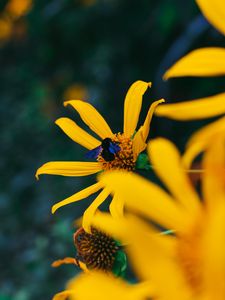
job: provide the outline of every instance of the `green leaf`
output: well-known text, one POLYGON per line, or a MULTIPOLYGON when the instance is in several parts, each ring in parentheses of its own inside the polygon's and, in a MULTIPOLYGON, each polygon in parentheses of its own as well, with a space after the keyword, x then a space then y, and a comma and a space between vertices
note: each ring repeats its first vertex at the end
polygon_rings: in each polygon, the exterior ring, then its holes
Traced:
POLYGON ((148 155, 144 153, 143 153, 139 154, 139 155, 136 162, 136 169, 139 169, 150 170, 151 168, 148 157, 148 155))
POLYGON ((121 250, 117 251, 115 259, 115 260, 112 271, 115 276, 122 277, 124 276, 126 268, 127 268, 127 258, 125 252, 121 250))

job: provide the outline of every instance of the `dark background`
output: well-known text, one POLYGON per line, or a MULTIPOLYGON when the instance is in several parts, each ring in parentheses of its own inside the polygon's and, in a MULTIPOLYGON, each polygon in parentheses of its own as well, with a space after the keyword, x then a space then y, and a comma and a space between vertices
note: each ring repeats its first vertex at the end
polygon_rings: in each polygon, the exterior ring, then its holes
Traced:
MULTIPOLYGON (((58 211, 55 215, 51 215, 50 209, 52 204, 69 196, 93 182, 94 177, 80 178, 70 178, 54 176, 41 176, 40 181, 36 181, 34 175, 37 168, 47 161, 62 160, 83 160, 85 151, 81 146, 77 145, 61 132, 53 122, 60 116, 69 116, 83 126, 75 112, 62 106, 63 100, 75 98, 81 98, 95 105, 108 121, 114 132, 121 131, 123 120, 123 101, 127 90, 132 83, 138 79, 153 82, 153 88, 144 96, 143 117, 149 104, 154 100, 164 97, 170 102, 181 101, 205 96, 224 91, 224 78, 195 79, 191 78, 175 79, 163 82, 161 78, 166 69, 179 58, 191 50, 201 46, 225 46, 225 38, 208 24, 202 16, 194 1, 176 0, 138 0, 76 0, 38 0, 32 2, 30 7, 20 13, 20 8, 12 8, 12 1, 0 1, 0 128, 1 132, 0 161, 0 219, 1 223, 0 244, 1 255, 0 290, 0 300, 50 300, 53 294, 63 289, 66 281, 78 271, 72 266, 63 266, 57 269, 50 268, 51 262, 56 259, 75 254, 72 238, 74 220, 79 217, 91 200, 85 200, 78 204, 65 207, 58 211)), ((150 137, 165 136, 173 140, 182 152, 188 136, 207 121, 181 123, 160 118, 154 118, 150 137)), ((22 6, 28 0, 18 0, 22 6)))

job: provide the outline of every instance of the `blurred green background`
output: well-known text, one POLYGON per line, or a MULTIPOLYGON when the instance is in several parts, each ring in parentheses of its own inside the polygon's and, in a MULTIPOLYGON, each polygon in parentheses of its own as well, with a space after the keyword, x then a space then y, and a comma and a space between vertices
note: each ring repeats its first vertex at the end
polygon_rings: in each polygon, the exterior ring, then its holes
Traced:
MULTIPOLYGON (((69 196, 94 181, 94 176, 83 178, 71 178, 52 176, 42 176, 38 182, 34 176, 36 169, 45 162, 57 160, 84 160, 85 149, 73 142, 53 123, 58 117, 69 116, 83 126, 77 114, 71 109, 62 107, 63 100, 75 98, 85 100, 95 105, 105 117, 115 132, 121 131, 123 116, 123 100, 129 86, 138 79, 153 82, 153 88, 144 96, 143 117, 149 104, 154 100, 165 97, 168 102, 181 101, 205 96, 224 91, 224 78, 195 79, 191 78, 174 79, 164 83, 161 78, 166 69, 187 52, 201 46, 225 46, 225 39, 203 18, 194 1, 176 0, 138 0, 51 0, 10 0, 0 2, 0 114, 1 143, 0 150, 1 185, 0 196, 1 229, 0 238, 1 259, 0 286, 0 300, 50 300, 53 294, 64 289, 65 282, 78 272, 73 266, 63 266, 57 269, 50 268, 52 261, 65 256, 74 256, 75 252, 72 240, 73 222, 90 203, 90 199, 63 208, 52 216, 50 210, 52 204, 69 196)), ((171 139, 183 151, 186 140, 194 130, 209 121, 181 123, 155 117, 150 137, 165 136, 171 139)))

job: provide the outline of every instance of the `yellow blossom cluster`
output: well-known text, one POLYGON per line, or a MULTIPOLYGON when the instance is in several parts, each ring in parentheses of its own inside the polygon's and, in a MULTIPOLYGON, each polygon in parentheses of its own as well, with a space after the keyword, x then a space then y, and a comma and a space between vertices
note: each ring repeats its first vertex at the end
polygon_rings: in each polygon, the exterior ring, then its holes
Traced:
MULTIPOLYGON (((188 120, 201 119, 225 114, 225 93, 218 95, 177 104, 165 104, 158 106, 164 99, 154 102, 150 107, 143 125, 136 131, 143 96, 150 84, 143 81, 137 81, 130 88, 124 101, 124 127, 121 133, 113 133, 106 122, 93 106, 86 102, 75 100, 66 101, 65 106, 69 105, 78 112, 81 118, 100 139, 94 137, 82 129, 68 118, 60 118, 55 122, 71 139, 89 150, 88 157, 95 158, 96 162, 48 162, 37 170, 37 177, 42 174, 50 174, 66 176, 83 176, 98 173, 98 182, 54 205, 51 211, 55 212, 60 207, 83 199, 95 192, 100 193, 83 215, 82 226, 74 235, 74 241, 80 255, 78 258, 67 258, 54 262, 55 266, 65 263, 72 263, 79 266, 83 272, 68 283, 66 290, 55 295, 54 300, 72 299, 71 300, 107 299, 144 300, 148 299, 167 300, 225 300, 225 116, 196 132, 190 139, 182 156, 175 145, 167 139, 157 138, 147 143, 151 120, 154 112, 159 116, 180 120, 188 120), (108 248, 113 249, 113 253, 120 251, 122 244, 137 279, 137 283, 131 283, 110 272, 102 271, 99 266, 106 261, 110 267, 117 259, 108 248), (164 188, 134 173, 139 156, 147 149, 148 158, 153 170, 163 184, 164 188), (111 194, 110 214, 99 212, 98 207, 111 194), (191 171, 200 173, 200 191, 194 185, 190 176, 191 171), (192 163, 201 152, 200 170, 191 170, 192 163), (99 268, 89 268, 86 262, 99 268)), ((165 78, 185 76, 213 76, 225 74, 225 49, 212 47, 198 49, 185 56, 166 72, 165 78)), ((221 33, 225 34, 225 9, 223 0, 195 0, 205 16, 221 33)))

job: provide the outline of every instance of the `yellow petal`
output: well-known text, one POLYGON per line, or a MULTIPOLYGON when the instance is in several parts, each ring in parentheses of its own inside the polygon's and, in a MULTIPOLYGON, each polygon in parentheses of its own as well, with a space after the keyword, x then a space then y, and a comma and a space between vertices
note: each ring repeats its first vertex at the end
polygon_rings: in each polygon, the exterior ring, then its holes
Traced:
POLYGON ((146 149, 147 145, 144 141, 143 138, 142 132, 140 131, 141 127, 135 135, 133 139, 133 145, 132 145, 134 157, 136 159, 140 153, 146 149))
POLYGON ((152 103, 149 109, 144 123, 142 127, 141 128, 142 133, 143 137, 143 140, 146 141, 150 130, 150 126, 153 115, 153 113, 154 113, 157 106, 162 103, 166 101, 163 99, 161 99, 152 103))
POLYGON ((133 141, 133 151, 135 156, 137 156, 143 151, 144 151, 147 145, 146 146, 146 142, 150 129, 150 125, 153 115, 154 112, 157 106, 161 103, 166 102, 164 101, 166 100, 163 99, 153 102, 149 109, 149 110, 144 123, 139 129, 135 135, 133 141))
POLYGON ((68 118, 58 118, 55 123, 74 141, 79 144, 88 149, 93 149, 97 147, 102 143, 82 129, 73 121, 68 118))
POLYGON ((133 83, 129 89, 125 98, 124 105, 124 135, 130 138, 134 133, 136 129, 140 112, 142 104, 142 98, 147 88, 151 86, 151 83, 143 82, 145 81, 135 81, 137 82, 133 83))
POLYGON ((53 262, 51 266, 54 267, 58 267, 62 265, 63 264, 73 264, 77 266, 82 270, 87 273, 89 273, 89 271, 86 266, 83 262, 79 261, 72 257, 65 257, 64 259, 60 259, 53 262))
POLYGON ((59 208, 68 204, 82 200, 87 197, 101 189, 102 185, 100 183, 96 183, 96 184, 90 186, 73 195, 72 196, 65 199, 59 202, 54 205, 53 205, 52 209, 52 213, 56 213, 54 212, 59 208))
POLYGON ((111 214, 114 218, 118 218, 123 217, 124 202, 125 201, 121 198, 115 193, 111 201, 109 208, 111 214))
POLYGON ((208 221, 204 227, 204 236, 202 246, 202 254, 204 286, 203 288, 207 291, 208 299, 213 299, 224 300, 225 294, 225 286, 224 282, 225 274, 225 226, 225 202, 224 201, 217 203, 213 210, 208 221))
POLYGON ((194 76, 198 76, 203 77, 212 76, 225 75, 225 49, 217 47, 208 47, 206 48, 202 48, 192 51, 182 58, 171 67, 164 75, 164 79, 168 79, 173 77, 194 76))
POLYGON ((194 219, 199 212, 200 208, 200 204, 198 196, 193 188, 189 179, 186 175, 183 167, 181 163, 181 158, 178 151, 174 145, 168 140, 162 138, 158 138, 151 141, 148 145, 148 150, 149 156, 153 166, 156 173, 172 194, 175 198, 190 214, 194 219))
POLYGON ((54 261, 51 266, 54 267, 58 267, 62 265, 63 264, 72 264, 77 265, 75 258, 71 257, 65 257, 65 258, 54 261))
POLYGON ((85 176, 96 173, 102 170, 101 165, 100 163, 96 162, 48 162, 40 167, 37 171, 35 176, 38 180, 39 175, 44 174, 56 175, 67 176, 85 176))
POLYGON ((105 300, 107 296, 107 300, 113 300, 117 299, 126 300, 142 300, 146 299, 152 295, 152 288, 150 284, 138 284, 132 285, 127 283, 121 279, 107 274, 93 271, 90 275, 83 274, 76 277, 68 283, 68 287, 74 291, 74 295, 72 295, 71 300, 88 300, 92 299, 105 300))
POLYGON ((126 249, 134 270, 141 280, 151 280, 155 293, 152 298, 162 299, 166 300, 171 299, 188 299, 189 292, 183 280, 182 275, 176 263, 177 263, 175 258, 174 260, 175 242, 172 238, 159 236, 148 224, 133 216, 128 216, 127 218, 115 219, 111 218, 106 214, 98 214, 94 219, 94 226, 99 227, 125 244, 128 240, 128 245, 126 249))
POLYGON ((204 155, 203 160, 203 167, 205 171, 203 174, 203 189, 204 199, 208 205, 208 209, 211 210, 220 202, 224 202, 225 198, 225 132, 222 133, 213 137, 213 143, 210 143, 204 155))
POLYGON ((185 168, 185 169, 189 170, 190 169, 191 171, 191 166, 194 159, 205 149, 206 145, 206 141, 200 140, 199 140, 189 146, 183 155, 182 159, 182 163, 185 168))
POLYGON ((167 117, 172 119, 184 121, 185 120, 195 120, 209 118, 215 116, 220 115, 225 113, 225 93, 221 93, 213 96, 208 97, 184 102, 175 104, 170 104, 159 106, 156 110, 155 115, 160 116, 167 117))
POLYGON ((68 297, 72 295, 72 294, 76 292, 73 290, 66 290, 64 291, 63 291, 59 293, 58 293, 54 296, 52 300, 64 300, 68 299, 68 297))
POLYGON ((83 215, 82 227, 83 227, 86 232, 91 233, 90 225, 95 213, 98 208, 106 199, 110 194, 110 190, 106 188, 103 189, 103 190, 96 198, 86 210, 83 215))
POLYGON ((225 35, 225 16, 224 1, 222 0, 196 0, 197 3, 201 10, 203 14, 210 23, 218 30, 223 34, 225 35))
POLYGON ((208 125, 197 131, 193 134, 188 142, 186 151, 185 152, 182 159, 184 165, 188 170, 191 166, 191 164, 195 157, 206 149, 207 145, 208 145, 212 142, 213 136, 221 132, 221 133, 225 131, 225 117, 222 118, 208 125))
POLYGON ((160 188, 156 185, 134 174, 126 172, 118 171, 111 171, 100 176, 100 180, 101 184, 109 188, 114 192, 118 193, 118 196, 125 200, 125 205, 139 213, 143 214, 147 217, 153 220, 159 224, 169 229, 181 230, 189 224, 189 218, 181 207, 177 206, 173 199, 166 193, 160 188))
POLYGON ((73 100, 64 102, 64 106, 70 105, 77 111, 82 119, 90 128, 92 130, 103 139, 108 138, 106 137, 111 137, 113 134, 110 128, 104 119, 94 107, 90 104, 86 102, 78 100, 73 100))

